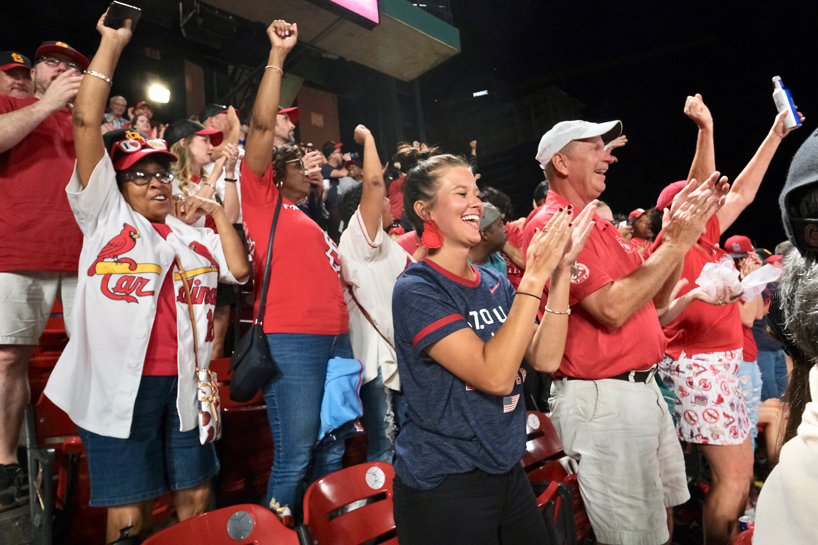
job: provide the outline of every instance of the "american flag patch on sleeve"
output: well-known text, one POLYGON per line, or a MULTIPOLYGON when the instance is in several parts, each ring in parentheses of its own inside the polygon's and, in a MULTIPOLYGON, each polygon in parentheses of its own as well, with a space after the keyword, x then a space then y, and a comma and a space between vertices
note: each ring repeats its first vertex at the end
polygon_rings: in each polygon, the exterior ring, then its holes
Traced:
POLYGON ((514 411, 519 401, 520 394, 511 396, 507 396, 503 398, 503 412, 508 413, 514 411))

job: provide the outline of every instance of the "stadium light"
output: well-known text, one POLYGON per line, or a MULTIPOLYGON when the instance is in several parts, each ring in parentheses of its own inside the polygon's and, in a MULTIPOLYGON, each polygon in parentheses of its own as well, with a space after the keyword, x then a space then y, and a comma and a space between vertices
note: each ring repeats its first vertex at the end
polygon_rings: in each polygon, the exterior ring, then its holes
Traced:
POLYGON ((159 84, 151 85, 148 91, 149 99, 154 102, 161 103, 168 103, 170 98, 170 90, 159 84))
POLYGON ((473 93, 473 97, 487 96, 488 94, 488 90, 482 90, 484 91, 475 92, 473 93))

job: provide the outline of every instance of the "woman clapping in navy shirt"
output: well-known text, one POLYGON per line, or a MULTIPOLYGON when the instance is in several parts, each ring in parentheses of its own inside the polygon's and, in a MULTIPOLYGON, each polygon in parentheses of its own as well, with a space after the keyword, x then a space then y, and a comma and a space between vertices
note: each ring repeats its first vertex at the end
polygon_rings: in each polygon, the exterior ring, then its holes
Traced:
POLYGON ((393 315, 399 369, 408 408, 408 420, 396 442, 394 513, 400 544, 520 544, 544 542, 546 530, 532 490, 519 463, 526 446, 525 411, 522 395, 525 371, 519 367, 524 357, 536 370, 550 372, 558 368, 566 339, 570 267, 591 231, 594 201, 572 223, 572 209, 560 210, 534 238, 527 254, 527 268, 517 293, 504 275, 468 263, 468 250, 480 240, 479 224, 483 209, 476 182, 465 160, 451 155, 417 154, 417 164, 410 170, 404 183, 405 211, 430 251, 428 259, 410 266, 396 284, 393 297, 393 315), (547 310, 539 327, 535 322, 544 285, 551 280, 547 310))

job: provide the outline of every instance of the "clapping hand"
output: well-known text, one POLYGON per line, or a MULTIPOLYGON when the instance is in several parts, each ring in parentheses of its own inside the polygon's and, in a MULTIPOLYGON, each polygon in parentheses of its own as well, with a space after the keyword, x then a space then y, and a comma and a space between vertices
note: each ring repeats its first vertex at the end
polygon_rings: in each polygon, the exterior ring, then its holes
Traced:
POLYGON ((533 237, 526 253, 526 275, 533 274, 537 278, 543 281, 549 278, 564 256, 565 248, 570 238, 571 232, 569 225, 573 211, 560 209, 551 218, 543 229, 537 232, 533 237))
POLYGON ((562 258, 557 266, 558 269, 565 270, 569 270, 576 261, 591 233, 595 223, 593 219, 598 202, 594 200, 587 205, 578 216, 574 218, 572 222, 569 222, 569 238, 564 248, 562 258))

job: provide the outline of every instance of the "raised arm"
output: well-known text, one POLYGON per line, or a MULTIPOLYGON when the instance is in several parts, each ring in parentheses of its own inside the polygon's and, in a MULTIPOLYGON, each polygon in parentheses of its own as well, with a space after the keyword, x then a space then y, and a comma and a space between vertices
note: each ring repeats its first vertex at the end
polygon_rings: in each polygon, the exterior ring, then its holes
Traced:
POLYGON ((685 103, 684 112, 689 118, 695 122, 699 129, 695 155, 687 179, 706 180, 716 170, 713 129, 713 118, 708 108, 704 103, 701 95, 697 94, 693 96, 688 96, 685 103))
POLYGON ((695 181, 691 181, 677 196, 671 209, 669 220, 664 231, 664 241, 645 263, 626 276, 609 283, 584 298, 579 304, 587 312, 598 322, 609 327, 619 327, 636 312, 654 298, 659 291, 665 287, 669 277, 676 273, 678 267, 687 252, 697 241, 707 221, 723 200, 721 193, 727 180, 722 179, 719 183, 719 187, 715 187, 718 172, 713 174, 704 184, 694 190, 695 181))
MULTIPOLYGON (((717 213, 722 234, 730 227, 744 209, 752 203, 769 165, 779 145, 784 137, 797 127, 787 129, 783 128, 787 110, 778 114, 773 125, 758 150, 733 183, 724 206, 717 213)), ((798 112, 802 120, 805 118, 798 112)))
MULTIPOLYGON (((101 124, 111 86, 101 78, 89 75, 83 79, 75 100, 73 110, 74 142, 77 160, 77 170, 81 183, 86 187, 93 171, 105 153, 102 135, 99 128, 101 124)), ((131 19, 126 20, 124 28, 116 29, 104 26, 105 13, 99 20, 96 27, 101 36, 100 45, 87 71, 98 73, 112 79, 116 65, 123 50, 131 38, 131 19)))
POLYGON ((531 343, 534 333, 533 327, 539 306, 539 297, 547 280, 560 260, 569 236, 569 211, 555 213, 544 230, 535 234, 527 253, 528 267, 523 277, 506 320, 493 337, 485 344, 470 328, 462 329, 430 345, 426 350, 433 359, 448 370, 480 391, 496 395, 507 395, 512 391, 519 367, 531 343))
POLYGON ((360 211, 370 240, 374 240, 382 224, 381 212, 386 194, 386 188, 382 173, 380 162, 374 138, 369 130, 364 125, 358 125, 354 132, 354 138, 357 143, 364 146, 364 152, 362 192, 360 211))
POLYGON ((219 146, 214 147, 212 156, 215 161, 221 158, 225 151, 225 149, 229 144, 238 145, 241 127, 240 121, 237 116, 234 108, 230 106, 226 115, 228 116, 228 130, 219 146))
POLYGON ((272 161, 272 151, 275 140, 275 129, 279 102, 281 81, 283 76, 284 62, 288 53, 296 43, 298 33, 296 24, 289 24, 281 20, 275 20, 266 30, 271 43, 271 48, 268 58, 268 64, 260 85, 255 103, 245 146, 245 152, 244 161, 253 173, 261 178, 272 161))

